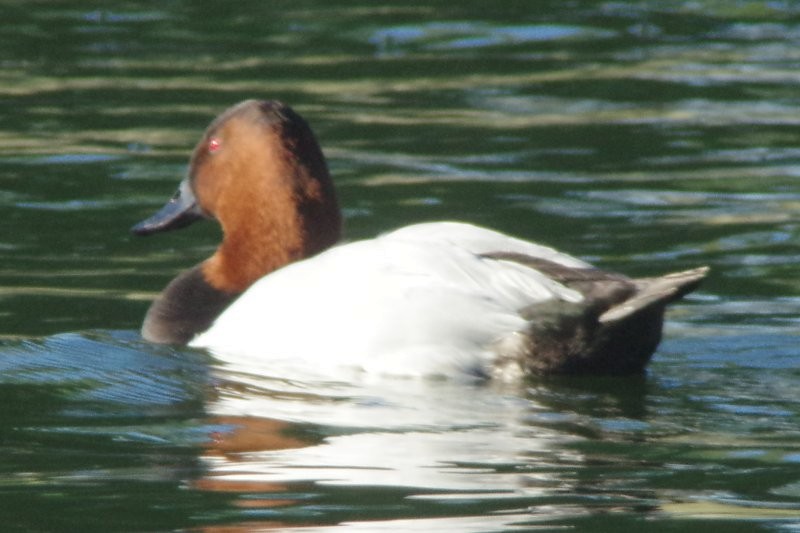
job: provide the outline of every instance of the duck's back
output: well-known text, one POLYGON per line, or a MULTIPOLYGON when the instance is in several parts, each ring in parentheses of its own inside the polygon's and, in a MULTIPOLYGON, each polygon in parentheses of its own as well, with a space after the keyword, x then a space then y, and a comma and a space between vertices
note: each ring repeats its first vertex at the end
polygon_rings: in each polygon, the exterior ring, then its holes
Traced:
POLYGON ((242 364, 256 364, 280 358, 302 359, 312 364, 352 366, 369 372, 415 375, 466 373, 485 373, 494 356, 493 347, 502 342, 513 342, 516 332, 524 330, 528 321, 518 311, 548 300, 581 302, 582 295, 526 265, 489 256, 493 253, 515 253, 577 268, 589 267, 586 263, 556 251, 475 226, 456 223, 426 223, 407 227, 374 239, 340 245, 307 260, 291 264, 261 279, 232 304, 205 333, 197 337, 191 345, 211 349, 218 357, 242 364))

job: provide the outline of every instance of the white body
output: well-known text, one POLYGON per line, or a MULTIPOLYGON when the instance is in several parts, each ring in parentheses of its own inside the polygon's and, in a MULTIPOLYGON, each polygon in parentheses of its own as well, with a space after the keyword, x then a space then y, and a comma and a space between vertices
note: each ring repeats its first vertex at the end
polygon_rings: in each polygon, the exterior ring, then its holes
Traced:
POLYGON ((411 225, 377 238, 340 245, 311 258, 286 266, 256 282, 216 320, 210 329, 193 339, 190 346, 207 348, 219 359, 262 374, 279 360, 313 368, 348 367, 369 373, 420 376, 425 375, 488 374, 495 354, 493 347, 518 342, 518 332, 525 331, 527 321, 518 314, 521 308, 552 299, 581 302, 581 294, 554 281, 534 269, 510 261, 494 260, 479 255, 492 252, 516 252, 573 267, 591 267, 586 263, 555 250, 467 224, 446 222, 411 225))

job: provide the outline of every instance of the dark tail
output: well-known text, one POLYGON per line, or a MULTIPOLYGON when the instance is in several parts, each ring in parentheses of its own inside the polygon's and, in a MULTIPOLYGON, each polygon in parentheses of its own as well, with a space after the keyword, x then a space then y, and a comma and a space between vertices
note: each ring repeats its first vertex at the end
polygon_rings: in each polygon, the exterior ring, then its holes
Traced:
POLYGON ((636 313, 655 305, 662 306, 674 301, 695 290, 706 276, 709 271, 709 267, 700 267, 694 269, 670 274, 655 278, 646 278, 634 280, 639 290, 628 299, 610 308, 600 315, 599 319, 600 323, 609 323, 622 320, 636 313))

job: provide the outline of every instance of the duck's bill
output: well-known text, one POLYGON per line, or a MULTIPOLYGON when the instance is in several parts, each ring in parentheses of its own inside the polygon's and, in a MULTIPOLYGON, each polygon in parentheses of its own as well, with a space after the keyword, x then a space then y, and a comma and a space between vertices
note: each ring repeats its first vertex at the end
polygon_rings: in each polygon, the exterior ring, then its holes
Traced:
POLYGON ((187 181, 184 180, 175 195, 170 199, 168 203, 152 216, 132 227, 131 230, 134 234, 144 236, 183 228, 205 217, 187 181))

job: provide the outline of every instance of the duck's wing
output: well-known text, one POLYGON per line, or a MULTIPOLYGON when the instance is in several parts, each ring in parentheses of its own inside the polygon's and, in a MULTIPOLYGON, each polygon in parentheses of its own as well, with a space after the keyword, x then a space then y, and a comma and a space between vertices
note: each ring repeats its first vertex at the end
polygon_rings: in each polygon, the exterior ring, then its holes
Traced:
POLYGON ((580 374, 629 374, 642 372, 661 339, 664 312, 667 305, 697 288, 710 269, 703 267, 653 278, 634 279, 594 268, 572 268, 543 259, 514 253, 492 253, 485 256, 500 261, 514 262, 545 274, 554 281, 581 294, 584 299, 575 303, 562 300, 554 300, 532 304, 520 312, 529 322, 521 341, 511 344, 498 344, 499 373, 514 372, 548 374, 557 373, 580 374))
POLYGON ((592 265, 572 256, 549 247, 520 239, 489 229, 465 223, 447 221, 422 223, 404 227, 384 235, 381 239, 401 240, 423 243, 440 243, 458 247, 474 254, 487 256, 498 253, 505 253, 545 260, 557 264, 575 268, 592 268, 592 265))
POLYGON ((606 323, 622 320, 653 305, 666 305, 677 300, 696 289, 709 272, 708 266, 672 273, 658 277, 633 279, 618 273, 605 271, 593 267, 585 268, 573 268, 544 259, 516 253, 496 252, 482 255, 489 258, 515 262, 529 267, 545 275, 550 279, 580 293, 584 298, 585 306, 594 308, 599 322, 606 323))
POLYGON ((677 300, 696 289, 709 272, 709 268, 705 266, 689 270, 668 274, 660 277, 635 279, 636 291, 633 296, 618 304, 611 307, 598 318, 601 323, 610 323, 622 320, 642 310, 655 305, 664 305, 677 300))

